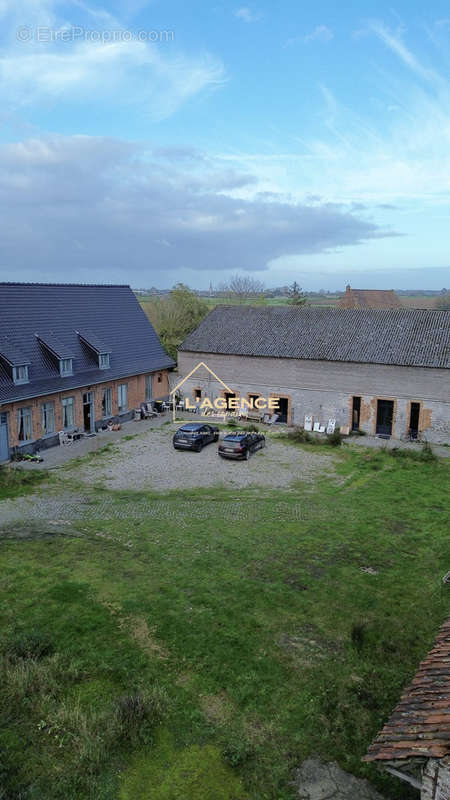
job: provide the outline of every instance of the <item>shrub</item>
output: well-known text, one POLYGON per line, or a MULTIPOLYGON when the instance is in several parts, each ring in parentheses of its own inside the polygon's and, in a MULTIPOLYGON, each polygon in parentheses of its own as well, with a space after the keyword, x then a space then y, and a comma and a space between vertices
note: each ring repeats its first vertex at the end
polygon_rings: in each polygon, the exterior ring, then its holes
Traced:
POLYGON ((287 435, 290 440, 297 443, 307 443, 314 444, 316 441, 314 437, 307 431, 301 426, 297 426, 288 431, 287 435))
POLYGON ((249 432, 259 432, 259 427, 256 425, 252 423, 245 426, 245 430, 249 432))
POLYGON ((425 463, 434 463, 438 461, 438 459, 431 446, 428 442, 424 442, 420 451, 406 449, 402 449, 398 447, 394 447, 388 451, 392 457, 405 460, 406 461, 413 461, 425 463))
POLYGON ((327 434, 326 440, 328 445, 333 446, 340 446, 342 443, 342 436, 340 432, 340 428, 336 427, 334 432, 331 434, 327 434))

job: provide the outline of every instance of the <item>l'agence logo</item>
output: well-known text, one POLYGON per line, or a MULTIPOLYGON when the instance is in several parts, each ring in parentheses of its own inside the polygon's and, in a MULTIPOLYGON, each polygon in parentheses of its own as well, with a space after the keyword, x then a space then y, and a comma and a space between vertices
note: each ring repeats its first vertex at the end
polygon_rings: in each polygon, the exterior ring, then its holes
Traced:
POLYGON ((279 399, 275 397, 266 398, 262 396, 246 398, 236 396, 235 392, 217 376, 215 372, 207 366, 206 362, 200 362, 170 391, 173 407, 173 418, 175 422, 177 406, 189 411, 198 410, 210 414, 216 412, 222 416, 238 416, 254 409, 272 414, 279 410, 279 399), (188 397, 181 400, 181 387, 201 367, 205 368, 223 388, 224 395, 213 398, 207 396, 196 398, 192 400, 188 397), (176 397, 180 398, 178 403, 176 397))

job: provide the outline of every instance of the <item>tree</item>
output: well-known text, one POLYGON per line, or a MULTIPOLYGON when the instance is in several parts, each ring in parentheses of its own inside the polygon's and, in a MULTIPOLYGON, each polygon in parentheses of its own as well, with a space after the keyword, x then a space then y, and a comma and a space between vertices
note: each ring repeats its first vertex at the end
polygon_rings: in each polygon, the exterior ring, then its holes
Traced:
POLYGON ((237 274, 231 277, 229 281, 219 285, 219 291, 221 295, 227 297, 234 302, 243 302, 248 299, 258 298, 262 299, 265 287, 263 282, 249 276, 237 274))
POLYGON ((438 310, 450 310, 450 292, 446 292, 445 294, 441 294, 435 301, 435 308, 438 310))
POLYGON ((293 305, 300 306, 306 305, 307 299, 302 290, 295 280, 294 282, 289 288, 288 296, 289 298, 288 302, 293 305))
POLYGON ((162 298, 155 299, 145 304, 145 310, 163 345, 168 354, 176 361, 178 348, 187 335, 196 328, 209 311, 209 306, 185 285, 178 282, 172 289, 168 295, 162 298))

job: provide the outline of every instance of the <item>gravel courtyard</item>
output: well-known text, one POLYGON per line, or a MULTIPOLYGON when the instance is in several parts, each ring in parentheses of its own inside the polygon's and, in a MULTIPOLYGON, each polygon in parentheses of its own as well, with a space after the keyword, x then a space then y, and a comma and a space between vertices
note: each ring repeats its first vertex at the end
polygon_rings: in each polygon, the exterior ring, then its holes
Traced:
POLYGON ((311 481, 315 475, 333 470, 333 455, 310 453, 270 437, 266 437, 266 447, 251 456, 250 461, 228 461, 218 457, 216 444, 207 445, 200 453, 175 450, 172 445, 172 437, 176 427, 172 424, 159 428, 154 428, 127 441, 123 440, 109 453, 102 454, 95 462, 74 467, 77 479, 89 485, 102 483, 109 489, 157 490, 162 491, 216 486, 231 487, 250 487, 287 488, 295 481, 311 481))

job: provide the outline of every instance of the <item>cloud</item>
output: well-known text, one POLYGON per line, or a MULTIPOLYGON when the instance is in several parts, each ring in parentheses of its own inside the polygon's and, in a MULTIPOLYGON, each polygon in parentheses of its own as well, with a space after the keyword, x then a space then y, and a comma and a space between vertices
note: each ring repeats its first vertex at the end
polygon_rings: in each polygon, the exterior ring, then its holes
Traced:
POLYGON ((152 284, 161 272, 165 273, 164 283, 171 282, 167 272, 182 270, 217 272, 228 270, 265 270, 273 259, 294 254, 322 253, 391 234, 340 206, 289 202, 270 195, 243 200, 226 193, 237 186, 256 183, 254 175, 224 168, 213 160, 185 162, 175 153, 172 162, 167 150, 162 159, 152 154, 151 148, 108 138, 52 136, 3 145, 0 151, 0 200, 3 210, 0 220, 0 235, 2 242, 1 278, 6 281, 14 278, 47 280, 62 279, 70 275, 77 280, 129 280, 137 285, 152 284))
POLYGON ((429 68, 425 68, 411 51, 408 49, 399 36, 397 36, 391 32, 379 21, 372 21, 368 26, 388 48, 408 67, 420 77, 428 81, 440 81, 439 77, 435 71, 429 68))
POLYGON ((247 7, 242 7, 234 11, 234 15, 239 19, 247 23, 250 23, 258 21, 262 18, 262 14, 258 12, 253 11, 247 7))
POLYGON ((207 53, 188 55, 179 51, 169 31, 160 33, 160 41, 144 40, 139 38, 140 32, 131 30, 108 12, 98 7, 93 9, 81 0, 76 0, 71 7, 76 16, 76 23, 57 14, 58 3, 47 0, 37 4, 31 0, 18 0, 16 4, 4 3, 0 10, 3 21, 3 45, 0 57, 0 99, 3 105, 19 110, 32 106, 43 107, 66 103, 72 108, 77 105, 83 108, 87 100, 98 110, 104 107, 115 110, 135 108, 143 116, 158 121, 172 115, 188 101, 201 92, 219 87, 226 80, 222 61, 207 53), (20 41, 23 30, 29 39, 20 41), (85 22, 80 23, 80 12, 85 22))
POLYGON ((304 36, 303 40, 305 43, 313 41, 326 42, 330 41, 334 37, 334 33, 328 26, 324 25, 318 25, 312 32, 304 36))

